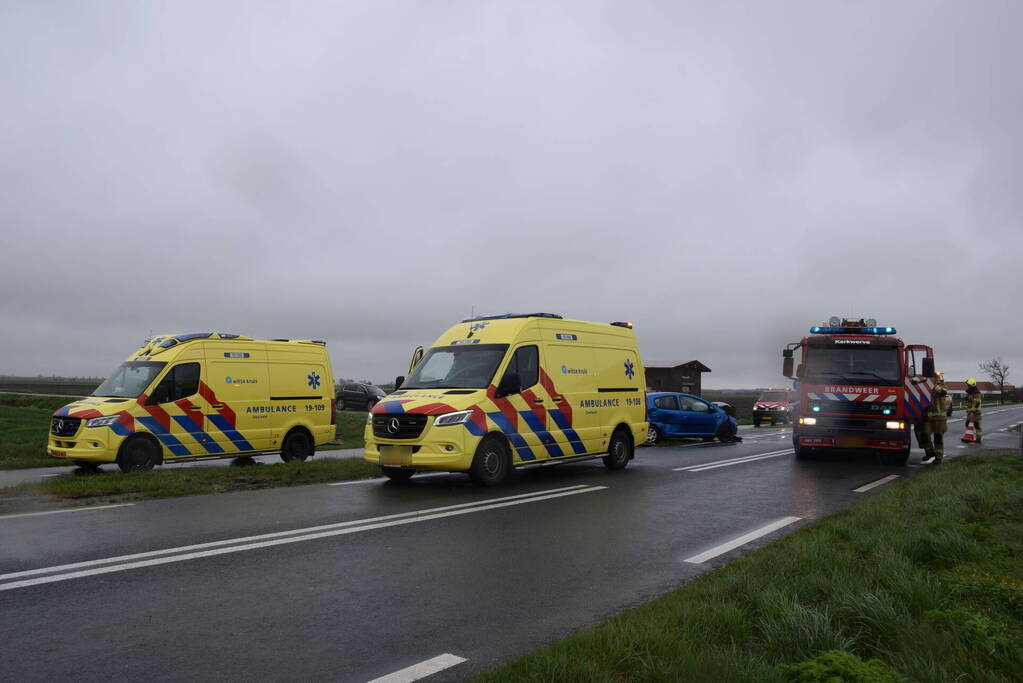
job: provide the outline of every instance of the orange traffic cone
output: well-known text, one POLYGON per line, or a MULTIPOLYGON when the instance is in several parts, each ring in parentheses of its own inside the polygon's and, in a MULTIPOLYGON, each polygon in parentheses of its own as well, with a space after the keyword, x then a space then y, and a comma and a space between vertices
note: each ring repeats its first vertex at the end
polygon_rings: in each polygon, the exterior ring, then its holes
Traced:
POLYGON ((966 427, 965 433, 961 439, 962 442, 976 442, 977 440, 975 427, 972 421, 968 421, 966 427))

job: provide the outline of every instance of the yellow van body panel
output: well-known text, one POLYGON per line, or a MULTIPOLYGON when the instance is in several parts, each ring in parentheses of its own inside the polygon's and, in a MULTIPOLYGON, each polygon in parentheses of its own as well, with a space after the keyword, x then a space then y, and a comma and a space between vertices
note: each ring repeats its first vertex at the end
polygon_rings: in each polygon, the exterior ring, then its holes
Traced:
POLYGON ((605 453, 614 430, 623 425, 630 432, 634 445, 646 439, 645 374, 633 330, 604 323, 531 317, 468 321, 454 325, 438 338, 431 349, 466 344, 505 344, 509 346, 489 385, 484 389, 400 389, 380 401, 371 412, 365 431, 365 461, 385 466, 447 471, 468 471, 480 441, 489 434, 501 434, 511 446, 514 466, 605 453), (538 382, 513 395, 497 398, 497 386, 517 349, 533 345, 539 349, 538 382), (471 417, 460 424, 438 426, 434 422, 439 415, 471 410, 471 417), (389 429, 402 437, 389 436, 389 429))
POLYGON ((98 463, 115 463, 123 441, 140 433, 149 434, 160 443, 164 462, 203 458, 230 457, 279 450, 286 434, 295 427, 308 430, 316 447, 334 440, 336 429, 332 415, 334 386, 330 360, 324 344, 305 341, 264 341, 230 335, 211 335, 161 347, 177 337, 170 335, 156 336, 126 360, 166 363, 138 398, 92 397, 71 403, 55 412, 48 443, 48 453, 55 457, 98 463), (198 365, 198 384, 193 394, 161 402, 149 398, 174 369, 187 364, 198 365))

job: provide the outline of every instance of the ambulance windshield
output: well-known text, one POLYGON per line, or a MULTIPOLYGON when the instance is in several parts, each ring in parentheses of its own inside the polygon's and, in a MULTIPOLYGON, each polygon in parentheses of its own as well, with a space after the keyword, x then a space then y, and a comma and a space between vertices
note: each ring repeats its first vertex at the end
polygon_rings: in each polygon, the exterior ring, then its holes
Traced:
POLYGON ((897 347, 817 347, 811 346, 807 351, 804 382, 817 384, 824 383, 838 383, 864 385, 898 385, 900 381, 899 353, 897 347))
POLYGON ((104 397, 129 398, 138 398, 167 363, 163 362, 141 361, 130 361, 124 363, 116 370, 93 392, 91 396, 104 397))
POLYGON ((466 344, 431 348, 402 386, 405 389, 463 388, 482 389, 489 385, 508 348, 507 344, 486 344, 472 345, 466 344))

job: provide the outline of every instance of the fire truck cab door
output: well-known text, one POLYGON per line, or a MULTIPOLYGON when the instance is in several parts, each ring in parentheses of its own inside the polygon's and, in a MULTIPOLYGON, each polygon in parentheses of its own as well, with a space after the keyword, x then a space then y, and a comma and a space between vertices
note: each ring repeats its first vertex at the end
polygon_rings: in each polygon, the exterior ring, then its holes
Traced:
POLYGON ((905 355, 906 375, 913 378, 913 381, 918 383, 924 380, 923 371, 923 358, 933 358, 933 348, 925 345, 907 345, 905 348, 905 355))

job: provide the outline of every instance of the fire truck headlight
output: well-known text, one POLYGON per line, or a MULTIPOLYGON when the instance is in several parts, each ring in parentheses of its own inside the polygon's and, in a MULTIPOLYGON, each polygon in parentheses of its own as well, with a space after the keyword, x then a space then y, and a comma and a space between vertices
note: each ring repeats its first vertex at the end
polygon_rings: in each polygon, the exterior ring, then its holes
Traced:
POLYGON ((815 417, 801 417, 799 420, 800 424, 807 425, 816 425, 817 421, 815 417))
POLYGON ((905 423, 901 421, 887 421, 886 424, 887 429, 897 430, 901 430, 905 428, 905 423))
POLYGON ((470 419, 473 413, 472 409, 444 414, 436 417, 434 423, 435 426, 445 426, 463 424, 470 419))

